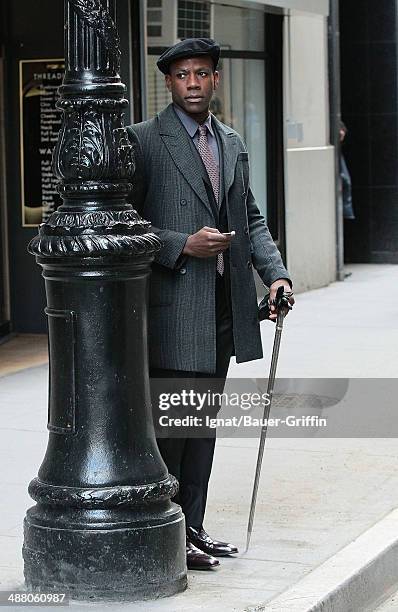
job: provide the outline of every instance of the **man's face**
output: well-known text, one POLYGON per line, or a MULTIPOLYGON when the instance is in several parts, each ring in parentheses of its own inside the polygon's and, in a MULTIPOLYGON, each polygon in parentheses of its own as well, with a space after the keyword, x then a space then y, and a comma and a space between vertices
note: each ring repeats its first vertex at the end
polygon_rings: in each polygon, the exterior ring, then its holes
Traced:
POLYGON ((166 84, 168 89, 172 95, 172 100, 189 115, 200 117, 206 116, 213 93, 218 86, 219 80, 219 73, 214 70, 213 62, 210 56, 198 56, 198 57, 178 59, 173 62, 170 66, 170 74, 166 74, 166 84))

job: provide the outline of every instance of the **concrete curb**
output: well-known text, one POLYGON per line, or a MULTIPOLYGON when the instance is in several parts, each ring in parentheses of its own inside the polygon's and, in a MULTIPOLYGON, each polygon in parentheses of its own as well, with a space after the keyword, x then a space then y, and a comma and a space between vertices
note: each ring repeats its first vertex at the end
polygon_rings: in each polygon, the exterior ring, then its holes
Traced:
POLYGON ((292 587, 285 591, 265 605, 246 608, 247 612, 308 612, 361 612, 373 610, 383 597, 387 595, 398 582, 398 509, 395 509, 352 542, 306 576, 292 587))

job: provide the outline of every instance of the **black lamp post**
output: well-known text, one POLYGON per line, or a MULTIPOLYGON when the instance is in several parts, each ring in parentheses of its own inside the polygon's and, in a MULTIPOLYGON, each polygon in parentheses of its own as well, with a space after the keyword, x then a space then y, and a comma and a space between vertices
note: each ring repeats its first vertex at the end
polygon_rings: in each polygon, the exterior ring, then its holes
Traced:
POLYGON ((148 225, 126 201, 134 171, 134 156, 123 124, 123 108, 128 104, 119 75, 120 49, 115 20, 115 0, 65 0, 66 70, 58 104, 65 114, 54 158, 54 170, 59 180, 63 203, 28 246, 43 271, 46 285, 49 334, 50 376, 48 423, 49 437, 47 451, 37 477, 30 482, 29 493, 36 502, 25 517, 23 553, 27 588, 44 591, 63 591, 76 598, 127 599, 153 598, 170 595, 186 588, 185 536, 184 519, 180 507, 170 501, 178 488, 175 479, 169 475, 157 449, 151 417, 147 359, 147 295, 151 261, 160 244, 148 225))

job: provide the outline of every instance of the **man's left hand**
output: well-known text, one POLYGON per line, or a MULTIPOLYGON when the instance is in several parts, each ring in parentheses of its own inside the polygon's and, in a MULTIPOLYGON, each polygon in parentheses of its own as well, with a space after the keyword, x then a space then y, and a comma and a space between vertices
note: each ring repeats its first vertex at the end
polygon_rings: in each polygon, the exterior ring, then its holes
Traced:
POLYGON ((269 298, 270 306, 270 312, 269 319, 275 321, 277 318, 277 311, 275 306, 272 302, 275 300, 277 291, 280 286, 284 286, 284 291, 289 297, 289 302, 292 306, 295 302, 291 288, 287 280, 285 279, 279 279, 274 281, 270 287, 270 294, 269 298))

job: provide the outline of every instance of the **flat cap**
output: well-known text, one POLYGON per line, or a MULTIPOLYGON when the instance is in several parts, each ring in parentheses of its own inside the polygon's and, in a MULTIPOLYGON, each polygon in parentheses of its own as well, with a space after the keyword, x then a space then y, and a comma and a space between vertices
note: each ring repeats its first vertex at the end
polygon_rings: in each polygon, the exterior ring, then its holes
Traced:
POLYGON ((215 70, 219 61, 220 51, 220 47, 214 40, 207 38, 188 38, 177 43, 163 52, 157 61, 157 65, 160 71, 164 74, 168 74, 170 63, 177 59, 194 57, 204 55, 209 55, 213 60, 215 70))

